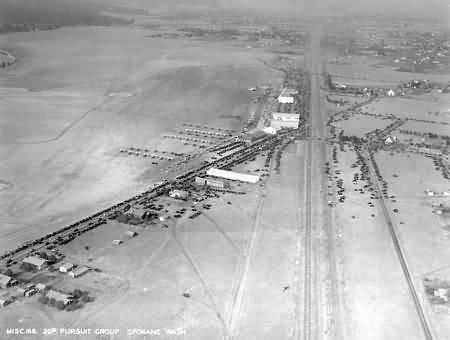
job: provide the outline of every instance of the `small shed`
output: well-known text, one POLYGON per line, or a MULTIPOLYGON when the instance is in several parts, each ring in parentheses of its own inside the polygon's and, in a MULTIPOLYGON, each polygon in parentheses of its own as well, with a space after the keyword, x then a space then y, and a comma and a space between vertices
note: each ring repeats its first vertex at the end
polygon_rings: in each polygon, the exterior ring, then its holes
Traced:
POLYGON ((5 307, 11 303, 12 301, 7 299, 1 298, 0 299, 0 307, 5 307))
POLYGON ((169 191, 169 196, 172 198, 180 199, 184 200, 188 198, 189 194, 187 191, 176 189, 169 191))
POLYGON ((19 287, 18 289, 17 287, 17 293, 21 294, 20 295, 24 296, 26 291, 27 291, 27 289, 23 287, 19 287))
POLYGON ((39 270, 41 270, 47 265, 48 261, 38 256, 29 256, 25 258, 24 258, 22 262, 22 263, 31 265, 35 267, 39 270))
POLYGON ((195 179, 195 184, 203 186, 207 184, 207 179, 200 177, 196 176, 195 179))
POLYGON ((71 263, 66 263, 62 264, 59 268, 59 271, 65 273, 69 272, 75 268, 75 265, 71 263))
POLYGON ((129 231, 131 230, 127 231, 126 230, 125 234, 127 237, 132 238, 136 237, 138 234, 137 232, 133 231, 129 231))
POLYGON ((391 90, 387 91, 387 95, 391 97, 395 96, 396 93, 395 92, 393 89, 389 89, 391 90))
POLYGON ((31 288, 33 289, 30 289, 26 291, 25 291, 24 295, 27 297, 29 297, 34 295, 38 292, 37 291, 35 288, 31 288))
POLYGON ((0 274, 0 288, 8 288, 18 284, 18 281, 9 276, 2 274, 0 274))
POLYGON ((64 303, 65 305, 69 304, 73 302, 73 296, 69 294, 62 293, 54 290, 50 290, 46 295, 49 299, 55 299, 56 301, 60 301, 64 303))
POLYGON ((91 270, 90 268, 85 266, 82 266, 70 272, 69 275, 74 278, 77 278, 85 274, 91 270))
POLYGON ((42 292, 46 290, 47 289, 47 285, 42 283, 38 283, 35 288, 39 291, 42 292))
POLYGON ((111 242, 115 245, 119 245, 123 243, 121 240, 116 239, 111 242))

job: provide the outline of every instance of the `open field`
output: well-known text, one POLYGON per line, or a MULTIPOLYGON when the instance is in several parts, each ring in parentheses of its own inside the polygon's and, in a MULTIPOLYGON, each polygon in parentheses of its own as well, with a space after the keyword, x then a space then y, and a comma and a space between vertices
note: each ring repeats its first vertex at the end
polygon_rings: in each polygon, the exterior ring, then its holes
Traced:
MULTIPOLYGON (((1 249, 7 249, 22 241, 50 231, 68 222, 73 221, 132 194, 144 190, 161 176, 160 170, 149 171, 153 167, 150 161, 117 156, 120 148, 131 146, 161 148, 162 134, 172 131, 186 121, 218 127, 236 128, 242 124, 240 120, 228 117, 240 116, 245 121, 251 97, 248 87, 272 81, 276 84, 282 79, 279 73, 264 66, 257 58, 270 60, 270 55, 251 50, 245 50, 220 44, 175 40, 144 38, 148 31, 132 28, 93 28, 78 27, 42 32, 18 33, 0 37, 0 45, 5 41, 19 56, 19 63, 3 71, 0 78, 1 94, 0 118, 2 127, 0 153, 3 160, 0 169, 2 182, 9 183, 8 189, 0 192, 2 230, 1 249)), ((179 151, 181 144, 174 144, 172 151, 179 151)))
MULTIPOLYGON (((185 218, 167 221, 168 228, 162 228, 162 224, 132 227, 113 221, 78 238, 60 249, 68 261, 101 269, 101 273, 93 271, 76 280, 59 273, 54 275, 60 279, 53 280, 53 287, 65 291, 78 287, 91 291, 97 300, 74 312, 58 312, 53 308, 41 305, 36 301, 14 304, 8 307, 8 314, 2 314, 0 322, 15 327, 25 327, 33 325, 46 326, 95 328, 99 327, 120 328, 121 334, 117 339, 137 339, 141 337, 127 336, 127 329, 137 328, 166 330, 176 329, 185 333, 185 338, 198 339, 220 338, 225 334, 232 334, 235 339, 247 338, 247 334, 257 334, 263 339, 291 335, 295 324, 294 305, 294 273, 298 263, 294 261, 297 250, 295 233, 298 227, 299 177, 303 148, 291 145, 284 153, 279 174, 273 174, 264 182, 264 186, 241 184, 239 189, 246 191, 246 195, 223 194, 221 198, 201 202, 214 204, 212 208, 193 220, 185 218), (139 234, 134 238, 125 240, 122 234, 127 230, 135 230, 139 234), (114 239, 123 239, 123 244, 116 246, 110 242, 114 239), (286 213, 279 215, 280 205, 286 213), (292 190, 292 183, 296 183, 296 190, 292 190)), ((190 208, 190 204, 161 197, 157 201, 173 208, 190 208)), ((248 169, 261 167, 263 156, 248 164, 248 169)))
POLYGON ((387 88, 398 85, 400 82, 407 81, 414 79, 425 79, 438 82, 447 83, 448 75, 444 74, 425 74, 405 72, 396 72, 392 67, 377 65, 377 60, 372 57, 360 56, 352 55, 345 64, 338 64, 330 62, 326 62, 326 70, 335 77, 336 82, 359 86, 378 86, 387 88))
POLYGON ((364 111, 369 113, 386 114, 384 115, 393 114, 400 119, 410 118, 435 121, 440 122, 450 123, 450 106, 449 102, 450 98, 450 94, 443 94, 433 90, 431 93, 425 94, 419 96, 397 97, 391 98, 387 97, 373 102, 361 108, 364 111))
POLYGON ((337 232, 338 253, 341 259, 339 267, 342 276, 344 316, 344 325, 346 333, 349 339, 398 339, 399 334, 410 339, 423 339, 417 316, 404 279, 386 226, 381 211, 377 206, 371 208, 367 203, 371 201, 369 192, 361 193, 354 188, 362 188, 361 184, 356 185, 352 184, 354 170, 350 166, 355 160, 353 153, 349 151, 338 153, 339 165, 335 168, 343 171, 339 178, 343 179, 347 199, 344 204, 338 202, 334 215, 334 220, 337 232))
POLYGON ((392 123, 392 120, 386 119, 381 119, 374 117, 355 114, 350 119, 338 122, 334 125, 341 129, 348 135, 352 135, 357 136, 361 138, 367 133, 375 129, 383 129, 388 125, 392 123))
MULTIPOLYGON (((370 196, 375 194, 369 191, 365 181, 360 182, 361 174, 357 167, 351 166, 356 160, 354 151, 347 146, 337 154, 338 162, 332 172, 335 181, 343 179, 345 203, 337 202, 334 215, 337 232, 339 267, 343 292, 343 306, 346 311, 345 330, 349 338, 396 339, 400 336, 412 339, 422 339, 423 335, 414 305, 394 247, 379 201, 370 196)), ((432 308, 425 293, 423 282, 424 277, 439 277, 440 270, 448 267, 448 254, 447 217, 434 215, 432 205, 442 201, 428 199, 423 191, 430 188, 438 192, 448 190, 448 181, 434 167, 432 160, 419 155, 403 152, 394 147, 392 151, 377 151, 375 158, 389 189, 385 202, 397 229, 401 247, 407 262, 417 294, 436 339, 445 339, 449 331, 447 327, 448 315, 441 309, 432 308)), ((347 115, 347 119, 333 124, 348 136, 362 136, 362 132, 370 131, 388 124, 391 120, 382 118, 392 114, 401 119, 408 119, 400 129, 448 136, 447 94, 434 91, 426 94, 393 98, 383 98, 375 100, 361 108, 362 114, 347 115), (364 113, 381 117, 365 116, 364 113), (430 123, 416 120, 432 121, 430 123)), ((431 141, 420 136, 403 135, 395 129, 391 134, 400 136, 400 142, 412 137, 416 142, 431 141)), ((392 73, 393 84, 402 82, 404 78, 392 73)), ((445 272, 442 276, 446 280, 445 272)))
POLYGON ((432 276, 436 270, 436 276, 439 277, 439 271, 448 267, 449 249, 448 244, 449 240, 446 228, 449 222, 448 216, 439 216, 433 213, 432 204, 447 201, 442 199, 431 199, 425 195, 424 190, 429 189, 439 192, 449 190, 450 186, 449 181, 443 178, 440 172, 435 170, 432 161, 419 155, 413 155, 395 154, 391 156, 387 153, 380 153, 377 158, 383 173, 389 184, 390 194, 395 196, 396 202, 390 202, 391 209, 397 208, 399 212, 394 217, 398 227, 404 249, 408 257, 409 263, 415 275, 417 286, 421 288, 421 297, 426 303, 432 316, 432 323, 439 339, 445 339, 450 330, 448 326, 449 316, 441 313, 433 312, 427 302, 422 281, 426 276, 432 276), (394 173, 399 174, 398 178, 392 177, 394 173))

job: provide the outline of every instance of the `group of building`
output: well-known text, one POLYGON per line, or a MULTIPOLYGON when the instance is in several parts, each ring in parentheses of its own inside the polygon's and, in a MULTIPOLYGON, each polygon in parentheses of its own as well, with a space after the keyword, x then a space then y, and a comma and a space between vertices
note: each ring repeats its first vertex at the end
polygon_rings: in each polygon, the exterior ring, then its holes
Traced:
MULTIPOLYGON (((69 276, 76 278, 81 276, 91 270, 89 267, 83 266, 78 266, 67 262, 60 265, 59 270, 60 272, 69 274, 69 276)), ((27 257, 22 260, 22 263, 33 267, 37 270, 41 270, 45 268, 48 264, 48 260, 47 260, 39 256, 33 255, 27 257)))
MULTIPOLYGON (((300 112, 287 112, 288 110, 281 110, 281 112, 272 112, 270 127, 276 131, 282 128, 292 128, 297 129, 299 125, 300 117, 300 112)), ((296 96, 298 95, 298 91, 296 89, 288 88, 284 88, 281 92, 277 99, 280 107, 281 108, 288 106, 290 107, 296 103, 296 96)), ((273 130, 268 130, 267 133, 273 133, 273 130)))
MULTIPOLYGON (((242 173, 214 168, 211 168, 207 170, 205 177, 196 176, 194 180, 194 185, 201 187, 207 187, 212 189, 221 190, 226 190, 230 188, 229 182, 223 180, 235 181, 255 184, 260 180, 260 176, 242 173)), ((190 194, 188 191, 179 189, 173 189, 169 191, 169 197, 176 199, 185 200, 189 198, 190 194)))
MULTIPOLYGON (((62 293, 54 290, 49 290, 46 284, 40 283, 36 284, 32 283, 22 284, 19 281, 8 275, 0 273, 0 288, 12 288, 17 286, 17 291, 20 296, 30 297, 39 292, 43 293, 46 292, 46 296, 50 299, 55 299, 56 301, 60 301, 65 305, 69 304, 73 302, 73 297, 69 294, 62 293)), ((77 278, 85 274, 91 270, 91 268, 84 266, 78 266, 69 262, 67 262, 60 265, 58 269, 61 273, 65 273, 74 278, 77 278)), ((48 260, 36 255, 32 255, 24 258, 21 263, 39 271, 44 269, 49 265, 48 260)), ((0 307, 4 307, 13 302, 10 298, 0 297, 0 307)))

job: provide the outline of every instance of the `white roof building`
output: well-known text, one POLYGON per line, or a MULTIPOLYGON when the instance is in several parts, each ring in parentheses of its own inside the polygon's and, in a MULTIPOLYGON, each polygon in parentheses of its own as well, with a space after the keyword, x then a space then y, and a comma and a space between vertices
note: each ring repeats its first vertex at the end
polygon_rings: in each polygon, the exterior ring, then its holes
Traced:
POLYGON ((59 268, 60 272, 66 273, 72 270, 75 266, 74 264, 69 263, 66 263, 62 264, 59 268))
POLYGON ((284 104, 290 104, 294 103, 294 95, 298 94, 298 91, 294 89, 284 88, 278 98, 278 102, 284 104))
POLYGON ((11 301, 11 300, 0 298, 0 307, 5 307, 12 302, 11 301))
POLYGON ((47 292, 46 296, 50 299, 54 299, 57 301, 62 301, 65 305, 73 302, 73 296, 68 294, 63 293, 53 290, 51 290, 47 292))
POLYGON ((39 291, 45 291, 47 289, 47 285, 42 283, 38 283, 37 285, 36 283, 36 289, 39 291))
POLYGON ((19 282, 18 281, 9 276, 2 274, 0 274, 0 288, 7 288, 15 285, 19 282))
POLYGON ((275 135, 277 132, 277 131, 274 127, 270 126, 268 127, 266 127, 262 130, 266 133, 271 135, 275 135))
POLYGON ((25 263, 30 264, 36 267, 37 267, 38 270, 40 270, 46 265, 48 261, 38 256, 30 256, 23 259, 22 263, 25 263))
POLYGON ((189 195, 190 194, 186 191, 175 189, 169 192, 169 196, 172 198, 182 199, 186 199, 189 195))
POLYGON ((127 237, 132 238, 136 237, 138 234, 137 232, 133 231, 127 231, 124 233, 127 237))
POLYGON ((69 275, 74 278, 77 278, 85 274, 91 270, 90 268, 85 266, 82 266, 70 272, 69 275))
POLYGON ((290 128, 297 129, 299 126, 299 120, 285 121, 273 119, 271 121, 271 127, 277 130, 281 129, 282 128, 290 128))
POLYGON ((260 180, 260 176, 257 176, 248 174, 238 173, 236 172, 223 170, 215 168, 210 168, 207 172, 208 177, 209 176, 218 177, 227 179, 250 183, 256 183, 260 180))
POLYGON ((276 112, 272 112, 272 119, 276 120, 287 121, 296 121, 298 122, 300 118, 300 114, 296 113, 290 113, 276 112))

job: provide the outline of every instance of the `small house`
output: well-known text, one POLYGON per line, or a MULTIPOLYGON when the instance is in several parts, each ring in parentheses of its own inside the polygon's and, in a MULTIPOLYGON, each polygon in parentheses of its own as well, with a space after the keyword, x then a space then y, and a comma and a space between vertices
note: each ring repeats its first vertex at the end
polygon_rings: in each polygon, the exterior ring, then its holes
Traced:
POLYGON ((172 198, 186 200, 188 198, 189 194, 187 191, 175 189, 169 192, 169 196, 172 198))
POLYGON ((434 291, 434 296, 438 297, 442 299, 446 302, 448 302, 448 295, 447 297, 448 290, 444 288, 439 288, 435 290, 434 291))
POLYGON ((130 238, 133 238, 137 236, 138 234, 137 232, 133 231, 126 231, 125 233, 125 237, 126 236, 130 238))
POLYGON ((12 301, 7 299, 1 298, 0 299, 0 307, 5 307, 11 303, 12 301))
POLYGON ((34 288, 31 288, 33 289, 26 290, 24 294, 27 298, 28 297, 35 295, 37 292, 38 291, 34 288))
POLYGON ((39 291, 42 292, 46 290, 47 289, 47 285, 46 285, 42 283, 38 283, 35 288, 39 291))
POLYGON ((196 176, 195 179, 195 184, 198 185, 203 186, 207 184, 207 179, 200 177, 196 176))
POLYGON ((75 265, 70 263, 66 263, 62 264, 59 268, 59 271, 63 273, 67 273, 71 271, 75 268, 75 265))
POLYGON ((91 270, 90 268, 85 266, 82 266, 70 272, 69 275, 74 278, 77 278, 85 274, 91 270))
POLYGON ((121 240, 116 239, 111 242, 115 245, 119 245, 123 243, 121 240))
POLYGON ((22 296, 24 296, 26 291, 27 291, 27 289, 23 287, 19 287, 18 289, 17 287, 17 293, 22 296))
POLYGON ((14 286, 18 284, 18 281, 9 276, 2 274, 0 274, 0 288, 8 288, 14 286))
POLYGON ((74 298, 73 297, 72 295, 59 292, 54 290, 51 290, 47 292, 46 296, 50 299, 54 299, 54 300, 63 302, 65 306, 66 305, 72 303, 74 298))
POLYGON ((27 264, 32 266, 39 270, 41 270, 47 265, 48 261, 38 256, 29 256, 25 258, 24 258, 22 262, 23 264, 27 264))
POLYGON ((207 179, 207 186, 219 189, 223 189, 227 187, 228 187, 228 183, 219 180, 211 179, 207 179))
POLYGON ((271 135, 275 135, 277 132, 277 131, 274 127, 270 126, 263 129, 263 131, 267 134, 271 135))
POLYGON ((387 93, 387 95, 391 97, 395 96, 396 93, 395 92, 393 89, 390 89, 387 93))

